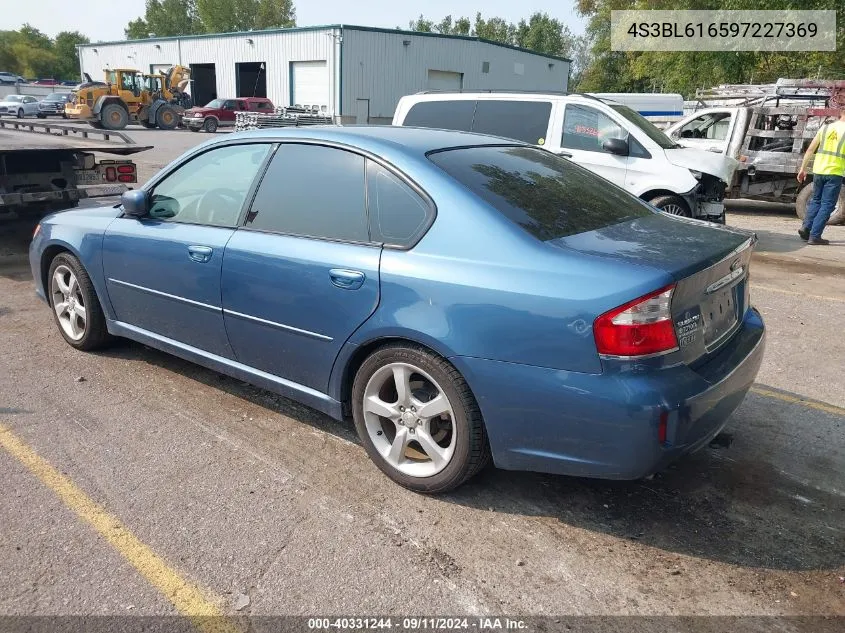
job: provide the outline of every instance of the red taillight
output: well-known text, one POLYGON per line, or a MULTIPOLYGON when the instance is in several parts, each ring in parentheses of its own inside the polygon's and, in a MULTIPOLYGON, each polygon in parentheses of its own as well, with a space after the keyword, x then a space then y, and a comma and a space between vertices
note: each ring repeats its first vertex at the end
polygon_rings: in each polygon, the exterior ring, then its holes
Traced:
POLYGON ((135 176, 134 175, 126 174, 119 174, 117 179, 121 182, 135 182, 136 180, 135 176))
POLYGON ((119 165, 117 168, 118 173, 125 174, 130 174, 135 173, 135 168, 134 164, 126 164, 124 165, 119 165))
POLYGON ((634 300, 604 314, 596 319, 593 329, 599 355, 637 357, 671 351, 678 347, 670 309, 671 299, 675 286, 671 285, 634 300))

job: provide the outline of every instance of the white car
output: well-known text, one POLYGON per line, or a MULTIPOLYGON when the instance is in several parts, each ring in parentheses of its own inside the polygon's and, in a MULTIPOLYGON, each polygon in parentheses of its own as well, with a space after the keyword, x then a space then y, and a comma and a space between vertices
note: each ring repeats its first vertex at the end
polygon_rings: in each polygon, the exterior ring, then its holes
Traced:
POLYGON ((0 103, 0 116, 14 116, 21 118, 28 116, 36 116, 38 113, 38 99, 32 96, 26 95, 7 95, 0 103))
POLYGON ((723 223, 725 192, 739 163, 730 157, 700 150, 682 147, 629 107, 609 100, 580 94, 465 92, 429 92, 402 97, 394 114, 393 125, 438 128, 476 132, 511 138, 534 144, 566 157, 668 213, 723 223))

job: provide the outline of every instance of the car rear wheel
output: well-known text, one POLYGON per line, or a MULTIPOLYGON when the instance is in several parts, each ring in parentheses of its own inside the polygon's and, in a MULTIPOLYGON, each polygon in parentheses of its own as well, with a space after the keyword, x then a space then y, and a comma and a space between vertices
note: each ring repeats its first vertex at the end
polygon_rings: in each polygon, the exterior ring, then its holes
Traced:
POLYGON ((203 128, 206 132, 213 133, 217 131, 218 125, 217 120, 212 117, 208 117, 204 123, 203 128))
POLYGON ((418 347, 394 343, 379 349, 366 359, 356 373, 352 390, 352 406, 356 429, 369 456, 383 472, 400 485, 418 492, 441 493, 455 488, 480 471, 490 460, 490 451, 479 407, 468 386, 458 371, 444 359, 418 347))
POLYGON ((649 202, 655 207, 669 214, 687 217, 692 217, 691 211, 685 201, 680 197, 672 195, 663 195, 652 198, 649 202))
POLYGON ((59 331, 68 344, 77 349, 88 351, 99 348, 106 344, 110 338, 106 326, 105 317, 88 274, 77 258, 69 253, 61 253, 54 258, 50 266, 46 289, 59 331))

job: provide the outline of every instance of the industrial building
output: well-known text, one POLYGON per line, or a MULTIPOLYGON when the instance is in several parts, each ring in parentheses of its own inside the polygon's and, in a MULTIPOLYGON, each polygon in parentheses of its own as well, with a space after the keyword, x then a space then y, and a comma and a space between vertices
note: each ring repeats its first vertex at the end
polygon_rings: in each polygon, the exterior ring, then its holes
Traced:
POLYGON ((134 68, 144 72, 155 72, 176 64, 191 67, 191 94, 195 103, 204 104, 216 97, 267 96, 276 106, 306 105, 323 107, 344 123, 390 123, 399 97, 424 90, 487 89, 542 91, 567 91, 570 66, 569 59, 540 54, 470 36, 453 36, 357 26, 335 25, 177 37, 157 37, 141 40, 91 43, 79 47, 81 70, 98 80, 106 68, 134 68))

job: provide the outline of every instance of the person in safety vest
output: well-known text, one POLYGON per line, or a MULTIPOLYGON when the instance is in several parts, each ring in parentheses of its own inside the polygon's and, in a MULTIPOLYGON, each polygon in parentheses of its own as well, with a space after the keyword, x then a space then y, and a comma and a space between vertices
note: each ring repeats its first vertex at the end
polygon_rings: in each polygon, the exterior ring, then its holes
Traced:
POLYGON ((811 245, 825 245, 830 242, 821 237, 824 228, 836 206, 845 173, 845 109, 842 109, 839 120, 823 125, 819 130, 805 153, 797 179, 802 184, 806 178, 807 167, 814 154, 813 167, 813 195, 808 204, 802 227, 798 232, 799 236, 811 245))

